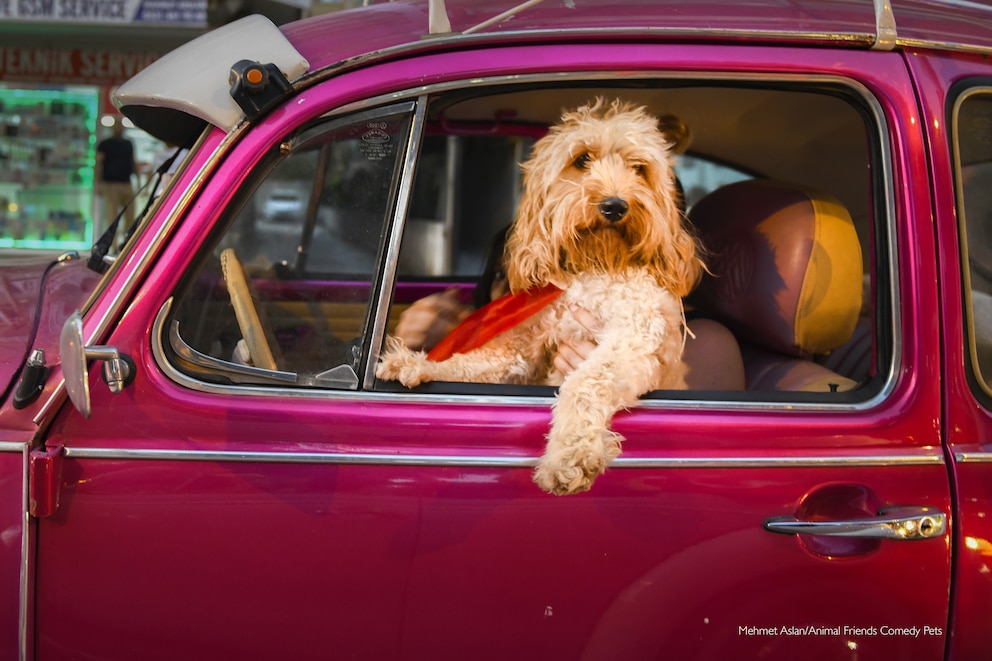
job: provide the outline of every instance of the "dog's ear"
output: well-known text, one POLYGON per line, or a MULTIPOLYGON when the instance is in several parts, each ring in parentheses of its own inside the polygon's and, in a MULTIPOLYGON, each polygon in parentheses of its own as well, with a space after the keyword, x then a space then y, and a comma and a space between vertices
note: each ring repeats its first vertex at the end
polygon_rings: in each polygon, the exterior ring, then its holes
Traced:
POLYGON ((668 114, 663 116, 658 119, 658 128, 661 133, 669 143, 669 151, 673 154, 680 154, 686 151, 691 141, 692 136, 690 128, 685 123, 682 119, 675 115, 668 114))
POLYGON ((525 168, 523 194, 507 242, 505 255, 508 284, 512 292, 524 291, 535 285, 545 284, 550 273, 549 266, 555 262, 551 249, 552 242, 542 216, 544 208, 543 187, 531 181, 532 175, 530 170, 525 168))
POLYGON ((679 297, 686 297, 697 284, 705 268, 702 258, 703 250, 682 211, 672 169, 662 164, 652 169, 654 176, 651 184, 658 217, 662 220, 656 230, 662 234, 655 242, 657 260, 648 265, 659 282, 679 297))
POLYGON ((702 249, 694 233, 685 225, 685 221, 680 216, 676 216, 678 220, 678 227, 674 229, 672 235, 673 239, 664 255, 668 265, 667 271, 673 279, 668 286, 673 293, 680 297, 686 297, 695 287, 698 283, 705 267, 702 258, 702 249))

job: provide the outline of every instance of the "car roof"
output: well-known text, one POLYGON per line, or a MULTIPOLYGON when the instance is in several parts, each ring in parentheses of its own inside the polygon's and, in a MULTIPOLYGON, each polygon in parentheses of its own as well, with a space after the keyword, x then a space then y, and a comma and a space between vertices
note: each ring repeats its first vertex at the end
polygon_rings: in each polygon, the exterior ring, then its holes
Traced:
POLYGON ((399 0, 348 11, 333 13, 287 24, 283 29, 292 42, 317 70, 346 60, 401 47, 437 48, 454 41, 483 40, 492 42, 561 41, 578 38, 661 38, 702 41, 733 38, 784 43, 816 43, 892 49, 897 46, 923 46, 983 50, 992 49, 992 34, 987 28, 992 15, 992 3, 958 0, 754 0, 744 3, 734 0, 710 0, 692 3, 681 0, 546 0, 518 5, 519 11, 509 10, 516 2, 488 0, 445 0, 450 32, 428 35, 429 4, 427 0, 399 0))
POLYGON ((251 16, 209 32, 156 61, 118 89, 113 99, 122 112, 144 130, 170 143, 181 143, 208 123, 230 131, 244 119, 244 113, 229 95, 231 66, 242 59, 275 64, 295 87, 301 88, 322 77, 377 60, 486 44, 555 43, 573 41, 660 39, 675 42, 738 41, 756 43, 804 44, 867 49, 924 48, 992 52, 992 32, 986 28, 992 18, 992 3, 969 0, 757 0, 745 3, 729 0, 688 3, 683 0, 531 0, 518 5, 514 0, 395 0, 303 19, 278 28, 262 16, 251 16))

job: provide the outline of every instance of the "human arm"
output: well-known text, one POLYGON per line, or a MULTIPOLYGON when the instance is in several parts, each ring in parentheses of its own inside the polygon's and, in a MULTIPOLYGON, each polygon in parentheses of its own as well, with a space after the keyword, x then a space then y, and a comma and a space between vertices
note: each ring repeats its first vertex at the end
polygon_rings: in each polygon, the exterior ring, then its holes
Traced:
MULTIPOLYGON (((743 390, 745 386, 744 366, 739 347, 732 333, 716 320, 701 318, 690 321, 682 360, 688 367, 686 382, 689 389, 698 390, 743 390)), ((564 375, 571 373, 586 359, 597 346, 592 339, 583 339, 560 345, 554 361, 555 368, 564 375)), ((601 322, 592 314, 580 306, 573 306, 570 310, 574 318, 589 331, 590 338, 603 328, 601 322)))
POLYGON ((416 350, 430 350, 472 312, 471 307, 461 302, 458 288, 452 287, 444 291, 429 295, 416 301, 401 313, 399 321, 393 335, 402 340, 407 347, 416 350))

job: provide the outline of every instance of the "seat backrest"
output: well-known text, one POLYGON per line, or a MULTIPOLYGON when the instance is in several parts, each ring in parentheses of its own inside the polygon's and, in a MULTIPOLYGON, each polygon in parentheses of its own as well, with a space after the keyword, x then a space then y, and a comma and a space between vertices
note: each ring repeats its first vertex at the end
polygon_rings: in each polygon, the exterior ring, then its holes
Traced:
POLYGON ((741 341, 748 389, 788 390, 846 390, 857 384, 812 360, 837 349, 851 338, 861 312, 863 271, 860 244, 850 214, 837 199, 806 187, 776 181, 748 180, 719 188, 695 204, 689 214, 708 253, 707 262, 710 270, 690 299, 690 303, 727 325, 741 341))

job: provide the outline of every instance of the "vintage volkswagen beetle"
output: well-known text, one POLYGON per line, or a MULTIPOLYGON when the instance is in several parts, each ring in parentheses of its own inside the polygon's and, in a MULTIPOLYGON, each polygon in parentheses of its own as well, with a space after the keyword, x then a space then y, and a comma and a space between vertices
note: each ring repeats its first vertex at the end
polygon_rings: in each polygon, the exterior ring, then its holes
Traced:
POLYGON ((0 303, 1 644, 3 657, 30 659, 576 658, 979 659, 992 648, 990 385, 988 195, 992 162, 992 8, 980 3, 827 0, 805 3, 548 0, 523 4, 419 1, 378 4, 282 26, 251 16, 206 35, 158 61, 119 90, 114 100, 140 127, 190 150, 122 250, 47 264, 4 257, 0 303), (734 333, 746 372, 746 389, 654 392, 614 422, 627 439, 623 454, 586 494, 546 495, 529 478, 548 424, 553 391, 539 387, 438 383, 410 390, 374 379, 375 360, 403 307, 452 286, 469 298, 490 236, 511 219, 527 148, 565 109, 599 95, 625 98, 684 120, 694 137, 676 167, 714 272, 690 302, 734 333), (302 191, 304 203, 294 215, 258 213, 281 190, 302 191))

